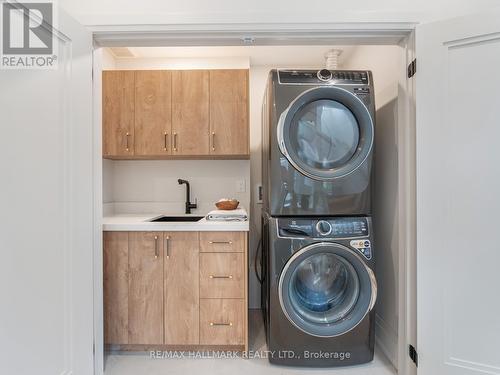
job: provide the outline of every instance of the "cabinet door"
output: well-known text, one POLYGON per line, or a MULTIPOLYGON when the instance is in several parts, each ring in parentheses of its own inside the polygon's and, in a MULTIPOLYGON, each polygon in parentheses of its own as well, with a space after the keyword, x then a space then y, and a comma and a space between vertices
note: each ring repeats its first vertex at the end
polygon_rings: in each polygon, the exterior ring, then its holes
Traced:
POLYGON ((104 232, 103 259, 103 279, 104 283, 103 287, 104 305, 104 340, 106 344, 128 344, 128 257, 129 253, 128 244, 128 232, 104 232))
POLYGON ((249 115, 248 104, 248 70, 210 70, 210 154, 215 155, 249 155, 249 124, 248 119, 249 115))
POLYGON ((200 305, 200 344, 205 345, 245 345, 246 340, 245 335, 246 335, 245 302, 243 299, 202 299, 200 305))
POLYGON ((163 255, 163 234, 159 232, 129 232, 129 340, 129 344, 163 344, 163 255))
POLYGON ((209 154, 209 75, 208 71, 198 70, 194 71, 172 71, 172 105, 173 109, 172 126, 173 137, 172 142, 173 149, 172 155, 185 155, 192 156, 209 154))
POLYGON ((243 253, 201 253, 200 258, 200 294, 202 298, 245 298, 245 259, 243 253))
POLYGON ((180 345, 199 344, 199 236, 198 232, 172 232, 164 234, 165 272, 165 344, 180 345))
POLYGON ((134 155, 134 122, 135 100, 134 96, 135 76, 134 71, 104 71, 102 76, 103 94, 102 101, 103 99, 103 157, 117 157, 130 156, 134 155))
POLYGON ((153 71, 135 71, 135 131, 134 151, 136 156, 158 156, 171 154, 171 71, 164 71, 157 70, 153 71))

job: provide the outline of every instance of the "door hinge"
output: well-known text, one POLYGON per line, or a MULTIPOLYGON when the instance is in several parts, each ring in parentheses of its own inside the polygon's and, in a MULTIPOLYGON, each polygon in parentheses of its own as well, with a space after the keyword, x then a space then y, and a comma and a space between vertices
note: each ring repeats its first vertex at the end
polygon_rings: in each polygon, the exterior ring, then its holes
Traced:
POLYGON ((417 367, 418 367, 418 354, 414 346, 413 345, 409 345, 409 355, 410 359, 414 362, 417 367))
POLYGON ((407 74, 408 78, 412 78, 416 73, 416 59, 414 59, 408 66, 407 70, 407 74))

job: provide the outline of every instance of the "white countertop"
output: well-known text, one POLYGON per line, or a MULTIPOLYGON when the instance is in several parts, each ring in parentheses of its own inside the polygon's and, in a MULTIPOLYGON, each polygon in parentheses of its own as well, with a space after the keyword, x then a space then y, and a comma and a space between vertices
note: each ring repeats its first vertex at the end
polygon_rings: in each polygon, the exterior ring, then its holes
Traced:
POLYGON ((197 214, 189 215, 159 214, 118 214, 116 215, 103 217, 103 231, 249 231, 249 221, 231 221, 227 222, 219 221, 208 221, 205 217, 196 222, 149 222, 153 219, 162 216, 202 216, 197 214))

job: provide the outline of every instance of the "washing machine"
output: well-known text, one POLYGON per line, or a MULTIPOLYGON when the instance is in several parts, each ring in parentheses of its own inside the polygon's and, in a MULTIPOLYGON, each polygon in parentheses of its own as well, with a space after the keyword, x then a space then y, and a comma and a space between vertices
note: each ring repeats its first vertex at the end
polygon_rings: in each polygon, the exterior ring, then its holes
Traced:
POLYGON ((263 166, 264 210, 273 216, 371 215, 370 183, 374 136, 374 125, 375 113, 373 79, 370 71, 332 71, 324 70, 272 70, 269 76, 263 106, 263 141, 263 166))
POLYGON ((262 305, 270 363, 294 366, 327 367, 356 365, 372 361, 374 353, 374 338, 375 304, 377 296, 377 283, 374 275, 375 261, 371 217, 327 217, 319 219, 303 218, 273 218, 264 214, 263 221, 263 270, 262 305))

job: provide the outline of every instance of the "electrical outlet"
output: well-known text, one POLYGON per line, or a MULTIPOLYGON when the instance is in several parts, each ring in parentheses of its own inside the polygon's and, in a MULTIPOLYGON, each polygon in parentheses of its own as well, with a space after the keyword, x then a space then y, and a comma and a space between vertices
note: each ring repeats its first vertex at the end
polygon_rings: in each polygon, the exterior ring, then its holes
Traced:
POLYGON ((245 180, 237 180, 236 183, 236 192, 241 193, 247 192, 246 191, 246 185, 245 180))
POLYGON ((257 186, 256 184, 256 203, 261 204, 263 199, 263 192, 262 185, 258 184, 257 186))

